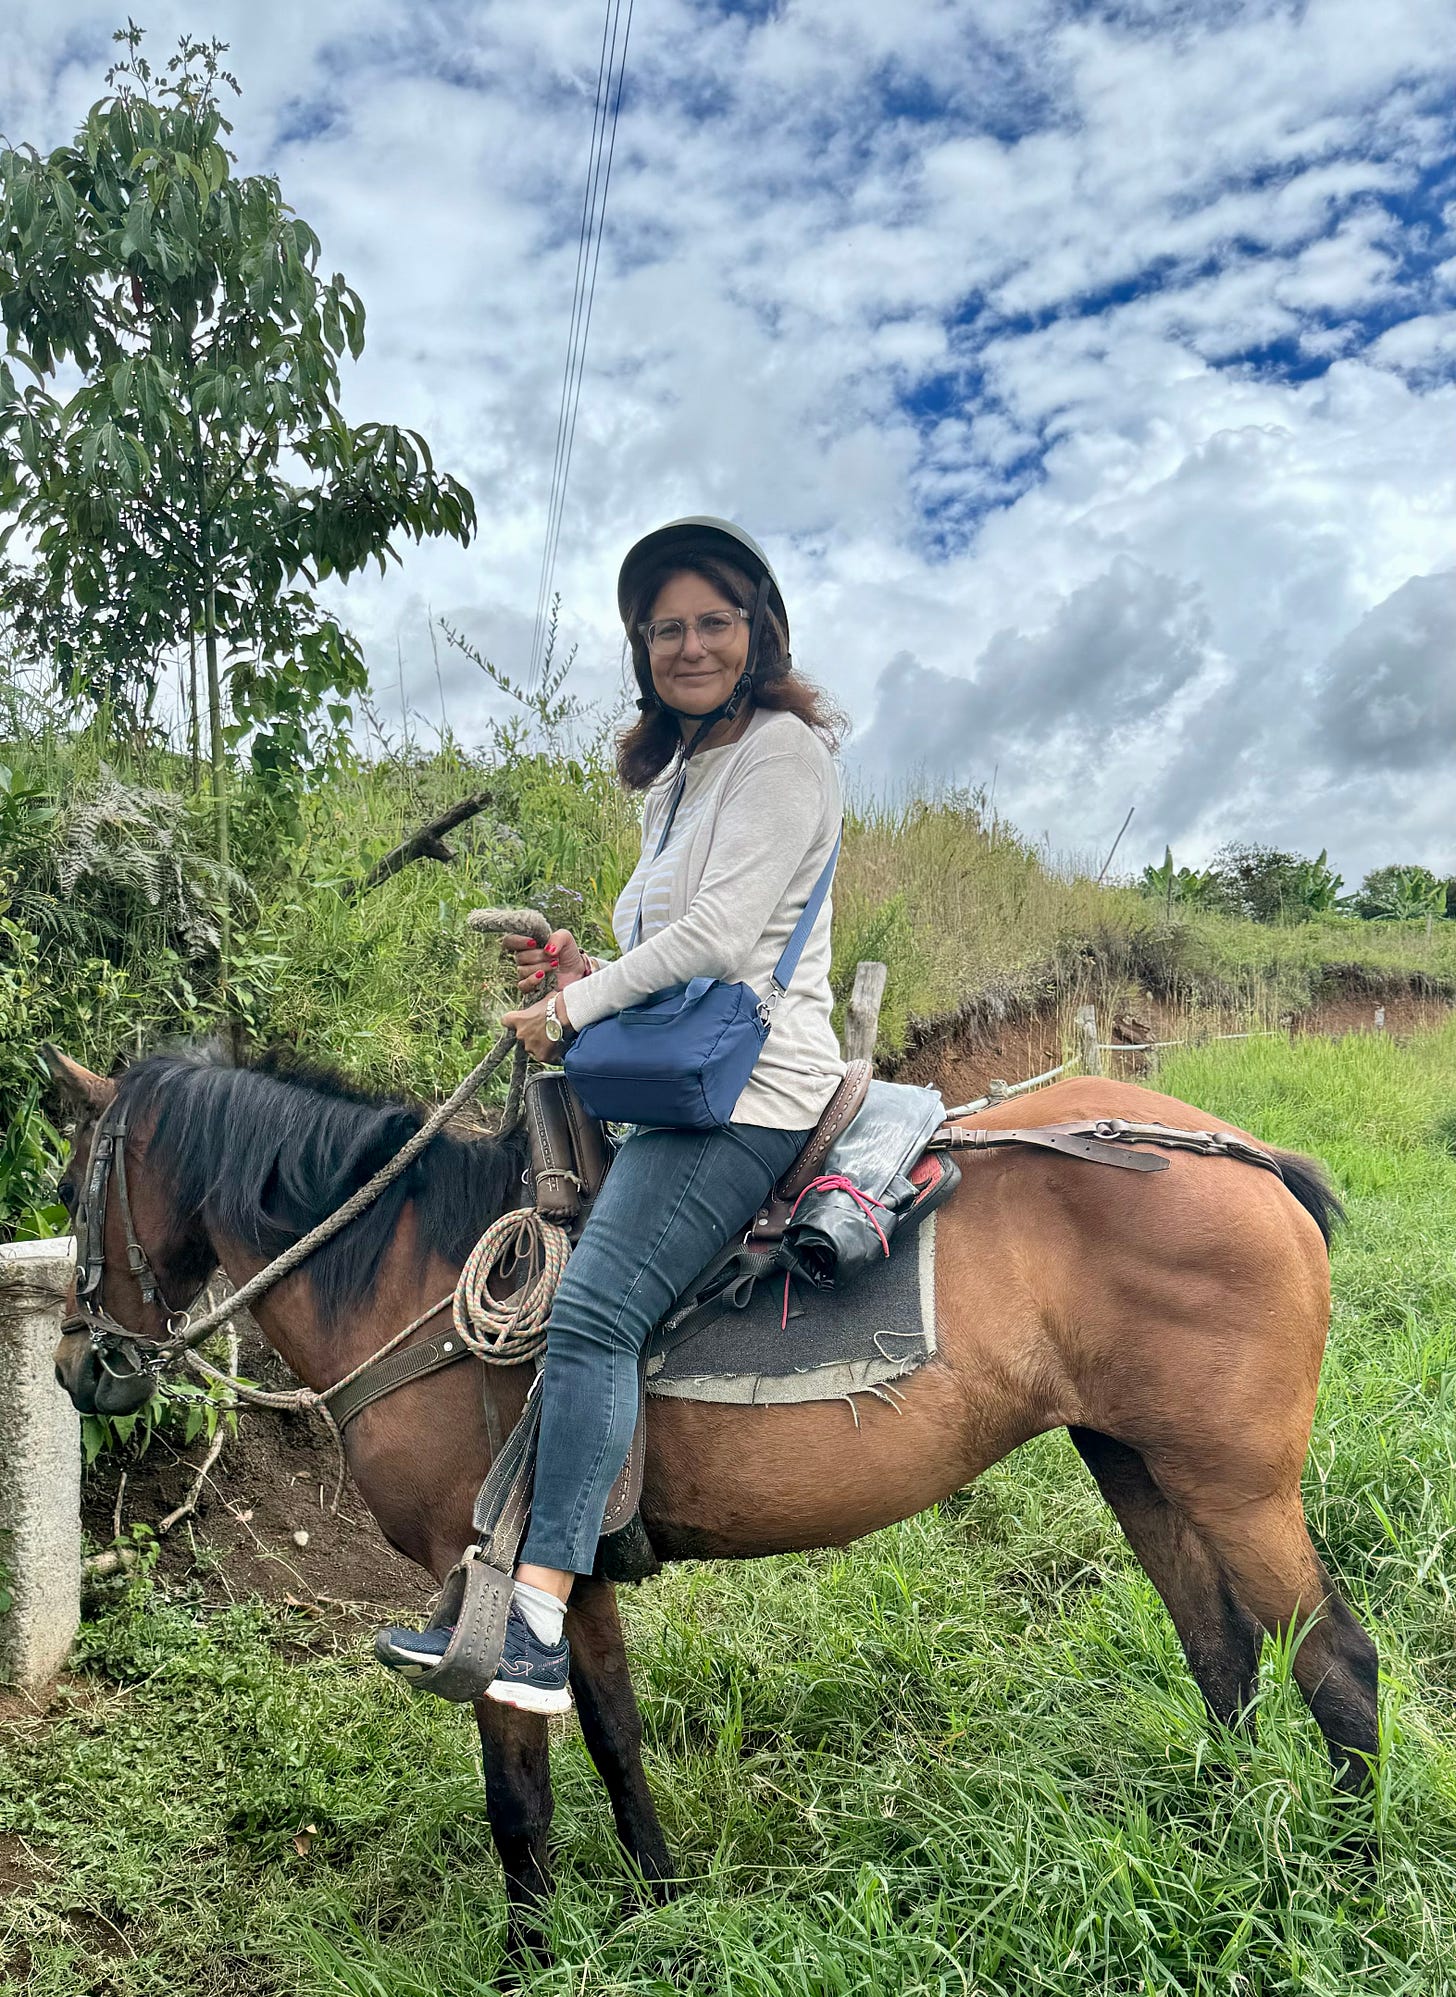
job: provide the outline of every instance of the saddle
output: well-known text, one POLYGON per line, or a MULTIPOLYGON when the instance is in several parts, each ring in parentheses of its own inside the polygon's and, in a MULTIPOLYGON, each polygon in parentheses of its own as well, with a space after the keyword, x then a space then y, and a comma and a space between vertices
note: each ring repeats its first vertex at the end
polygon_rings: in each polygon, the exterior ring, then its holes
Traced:
MULTIPOLYGON (((914 1179, 910 1174, 944 1115, 938 1091, 873 1082, 870 1062, 854 1061, 849 1066, 796 1161, 778 1182, 744 1236, 729 1243, 689 1287, 654 1338, 669 1343, 714 1314, 746 1308, 757 1285, 770 1275, 790 1272, 829 1288, 839 1271, 887 1250, 890 1232, 910 1218, 918 1221, 948 1197, 961 1175, 951 1160, 925 1160, 914 1179), (855 1159, 842 1158, 837 1148, 863 1124, 855 1159)), ((528 1081, 525 1099, 530 1178, 539 1212, 578 1239, 609 1168, 611 1155, 601 1125, 583 1111, 563 1072, 543 1069, 528 1081)), ((641 1579, 658 1566, 637 1514, 645 1457, 645 1374, 633 1447, 609 1499, 595 1569, 603 1579, 641 1579)))

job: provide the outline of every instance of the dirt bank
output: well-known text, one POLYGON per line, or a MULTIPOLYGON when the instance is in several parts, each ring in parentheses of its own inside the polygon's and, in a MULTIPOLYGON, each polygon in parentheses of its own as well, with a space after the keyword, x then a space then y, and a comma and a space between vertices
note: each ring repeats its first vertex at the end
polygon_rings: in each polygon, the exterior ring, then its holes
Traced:
MULTIPOLYGON (((1063 1061, 1076 1041, 1061 1009, 1016 1018, 963 1020, 940 1030, 924 1029, 917 1045, 887 1075, 895 1080, 939 1086, 948 1106, 984 1097, 993 1079, 1013 1083, 1043 1072, 1063 1061)), ((1450 998, 1412 995, 1407 991, 1383 998, 1370 992, 1339 990, 1285 1022, 1292 1033, 1332 1035, 1382 1030, 1401 1037, 1442 1025, 1455 1008, 1450 998)), ((1099 1039, 1115 1044, 1195 1037, 1200 1033, 1237 1032, 1241 1024, 1232 1017, 1192 1024, 1187 1014, 1147 995, 1099 1020, 1099 1039)), ((1151 1059, 1146 1052, 1103 1054, 1104 1073, 1138 1082, 1148 1078, 1151 1059)))
MULTIPOLYGON (((367 1622, 375 1609, 419 1609, 434 1591, 432 1579, 388 1545, 353 1485, 346 1481, 336 1514, 330 1510, 337 1458, 324 1424, 300 1415, 245 1411, 201 1493, 196 1511, 159 1542, 157 1570, 163 1581, 190 1585, 210 1600, 225 1601, 249 1596, 332 1610, 348 1606, 367 1622)), ((83 1491, 83 1525, 94 1546, 110 1545, 120 1491, 122 1538, 135 1522, 154 1526, 186 1497, 206 1448, 201 1441, 181 1454, 159 1436, 138 1463, 104 1459, 87 1476, 83 1491)), ((258 1377, 257 1361, 248 1360, 249 1377, 258 1377)))

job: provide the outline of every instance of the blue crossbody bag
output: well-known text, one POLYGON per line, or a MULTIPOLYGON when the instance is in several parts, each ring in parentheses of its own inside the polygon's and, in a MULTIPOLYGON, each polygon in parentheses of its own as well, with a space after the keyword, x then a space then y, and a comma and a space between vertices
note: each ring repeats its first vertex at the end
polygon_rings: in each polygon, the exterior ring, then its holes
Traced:
MULTIPOLYGON (((580 1030, 566 1052, 564 1066, 573 1091, 591 1117, 652 1127, 711 1129, 726 1124, 768 1038, 774 1009, 794 976, 804 947, 832 881, 842 838, 842 830, 772 973, 769 992, 762 999, 747 985, 702 977, 660 993, 580 1030)), ((654 858, 659 858, 666 845, 687 778, 683 769, 654 858)), ((629 948, 637 946, 642 926, 641 896, 629 948)))

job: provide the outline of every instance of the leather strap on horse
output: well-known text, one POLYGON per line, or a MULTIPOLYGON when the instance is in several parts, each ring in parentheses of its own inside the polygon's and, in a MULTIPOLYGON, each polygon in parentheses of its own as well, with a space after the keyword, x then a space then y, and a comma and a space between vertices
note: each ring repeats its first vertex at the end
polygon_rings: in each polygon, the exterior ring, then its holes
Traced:
POLYGON ((1189 1151, 1205 1157, 1223 1157, 1269 1170, 1282 1180, 1284 1176, 1276 1158, 1256 1144, 1234 1132, 1199 1131, 1157 1124, 1135 1124, 1119 1118, 1074 1123, 1052 1124, 1015 1129, 944 1124, 931 1140, 929 1149, 961 1150, 997 1148, 1014 1145, 1034 1146, 1095 1163, 1147 1172, 1168 1170, 1169 1159, 1118 1147, 1145 1144, 1189 1151))
MULTIPOLYGON (((351 1378, 327 1391, 327 1408, 341 1433, 365 1407, 405 1386, 474 1355, 451 1326, 414 1346, 375 1358, 351 1378)), ((451 1300, 442 1299, 438 1309, 443 1310, 451 1300)))

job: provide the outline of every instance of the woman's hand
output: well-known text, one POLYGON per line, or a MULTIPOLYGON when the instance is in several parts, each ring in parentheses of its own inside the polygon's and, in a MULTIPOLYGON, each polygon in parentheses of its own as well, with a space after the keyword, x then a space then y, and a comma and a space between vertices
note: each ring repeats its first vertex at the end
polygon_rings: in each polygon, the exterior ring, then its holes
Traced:
MULTIPOLYGON (((565 1039, 551 1040, 546 1033, 546 999, 537 1003, 505 1014, 502 1021, 503 1027, 514 1031, 517 1040, 532 1058, 540 1062, 559 1062, 565 1052, 565 1039)), ((571 1030, 559 1002, 556 1016, 568 1034, 571 1030)))
POLYGON ((552 933, 543 947, 529 937, 512 934, 502 935, 502 952, 515 958, 518 988, 524 992, 539 991, 543 988, 547 971, 556 971, 558 988, 567 986, 588 975, 588 965, 572 933, 563 929, 552 933))

